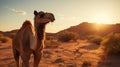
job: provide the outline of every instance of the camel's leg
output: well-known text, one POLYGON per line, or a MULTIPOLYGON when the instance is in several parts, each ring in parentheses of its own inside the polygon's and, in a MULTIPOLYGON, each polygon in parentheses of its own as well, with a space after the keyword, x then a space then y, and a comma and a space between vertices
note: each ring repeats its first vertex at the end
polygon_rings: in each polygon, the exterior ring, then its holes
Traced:
POLYGON ((22 61, 22 67, 30 67, 29 63, 30 55, 25 55, 24 53, 21 57, 22 61))
POLYGON ((17 67, 19 67, 19 55, 20 55, 18 51, 14 49, 13 48, 13 52, 14 58, 16 62, 17 67))
POLYGON ((35 52, 34 55, 34 66, 32 67, 38 67, 40 61, 43 53, 41 52, 35 52))

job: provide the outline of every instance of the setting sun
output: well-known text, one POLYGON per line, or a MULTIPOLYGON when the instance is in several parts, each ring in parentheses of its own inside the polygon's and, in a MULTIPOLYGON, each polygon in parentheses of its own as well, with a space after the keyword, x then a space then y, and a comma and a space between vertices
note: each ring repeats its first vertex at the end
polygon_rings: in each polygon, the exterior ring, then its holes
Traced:
POLYGON ((91 18, 90 21, 98 24, 112 24, 113 23, 112 20, 111 16, 107 14, 97 14, 91 18))

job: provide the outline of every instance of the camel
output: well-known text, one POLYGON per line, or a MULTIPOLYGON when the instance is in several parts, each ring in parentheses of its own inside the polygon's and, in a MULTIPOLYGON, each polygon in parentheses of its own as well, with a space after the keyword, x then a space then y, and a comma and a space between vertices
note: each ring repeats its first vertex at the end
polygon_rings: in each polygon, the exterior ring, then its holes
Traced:
POLYGON ((17 67, 19 67, 19 57, 21 57, 22 61, 22 67, 30 67, 29 62, 29 60, 32 53, 34 57, 34 60, 33 67, 38 67, 39 65, 40 59, 41 61, 42 51, 44 47, 45 30, 46 23, 47 25, 49 22, 53 22, 55 19, 53 14, 52 13, 42 12, 44 11, 37 12, 35 9, 34 14, 34 26, 32 26, 31 22, 28 20, 25 21, 22 26, 17 33, 13 40, 13 41, 12 45, 14 58, 16 63, 17 67))

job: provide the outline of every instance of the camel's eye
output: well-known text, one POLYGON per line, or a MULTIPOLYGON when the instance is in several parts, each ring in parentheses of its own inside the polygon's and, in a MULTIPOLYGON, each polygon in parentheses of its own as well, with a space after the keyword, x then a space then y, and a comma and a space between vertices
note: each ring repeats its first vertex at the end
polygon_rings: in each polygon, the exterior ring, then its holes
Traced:
POLYGON ((44 13, 39 15, 41 19, 42 18, 43 18, 45 14, 44 13))
POLYGON ((43 18, 45 14, 42 10, 40 13, 39 11, 39 17, 42 18, 43 18))

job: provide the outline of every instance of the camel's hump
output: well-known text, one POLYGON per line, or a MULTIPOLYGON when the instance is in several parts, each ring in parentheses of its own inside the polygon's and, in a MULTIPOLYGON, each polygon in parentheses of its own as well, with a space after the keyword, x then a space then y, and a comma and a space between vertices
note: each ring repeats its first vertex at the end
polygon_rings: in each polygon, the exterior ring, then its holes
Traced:
POLYGON ((23 30, 28 28, 32 28, 32 25, 30 21, 29 20, 25 20, 27 21, 23 22, 22 26, 18 32, 23 31, 23 30))
POLYGON ((25 26, 30 25, 31 26, 32 25, 30 20, 26 20, 23 24, 22 26, 25 26))
POLYGON ((32 26, 31 21, 30 20, 26 20, 23 24, 22 27, 29 26, 29 25, 32 26))

